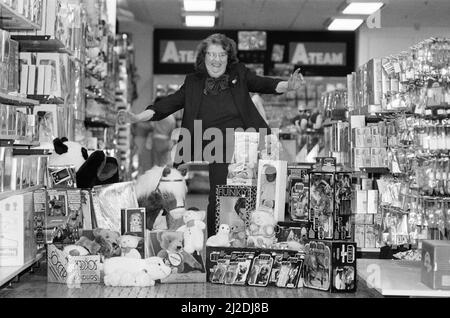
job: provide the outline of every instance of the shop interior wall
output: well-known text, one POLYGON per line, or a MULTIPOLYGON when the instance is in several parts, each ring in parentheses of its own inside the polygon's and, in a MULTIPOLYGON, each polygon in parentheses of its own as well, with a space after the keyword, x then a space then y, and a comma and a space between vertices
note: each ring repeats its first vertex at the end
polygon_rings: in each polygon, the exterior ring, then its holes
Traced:
POLYGON ((136 21, 120 21, 119 26, 119 31, 122 33, 128 33, 132 35, 132 39, 135 51, 135 64, 137 71, 138 78, 137 83, 137 88, 138 98, 133 103, 132 110, 136 113, 141 111, 152 102, 153 98, 153 31, 154 29, 152 25, 138 22, 136 21))
POLYGON ((382 20, 381 23, 381 28, 374 28, 370 29, 365 25, 359 30, 356 39, 356 45, 357 49, 356 56, 356 66, 359 66, 365 63, 372 58, 387 56, 391 54, 397 54, 408 49, 412 46, 430 37, 450 37, 450 28, 438 27, 382 27, 382 20))

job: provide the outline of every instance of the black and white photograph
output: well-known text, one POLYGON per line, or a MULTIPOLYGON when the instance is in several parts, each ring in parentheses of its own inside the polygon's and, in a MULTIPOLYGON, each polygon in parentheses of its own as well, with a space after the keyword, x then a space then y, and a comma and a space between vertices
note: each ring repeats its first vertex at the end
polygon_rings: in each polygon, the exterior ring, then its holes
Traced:
MULTIPOLYGON (((282 310, 312 308, 365 314, 369 309, 387 308, 384 303, 374 307, 374 299, 450 298, 450 0, 0 0, 0 208, 0 304, 14 298, 142 298, 155 303, 141 308, 162 308, 169 318, 189 313, 208 316, 281 315, 282 310), (363 312, 345 301, 368 301, 363 312), (339 298, 339 307, 326 305, 326 299, 339 298), (321 306, 305 304, 309 298, 320 298, 321 306)), ((416 303, 393 306, 407 316, 406 309, 437 309, 436 305, 420 305, 416 303)))

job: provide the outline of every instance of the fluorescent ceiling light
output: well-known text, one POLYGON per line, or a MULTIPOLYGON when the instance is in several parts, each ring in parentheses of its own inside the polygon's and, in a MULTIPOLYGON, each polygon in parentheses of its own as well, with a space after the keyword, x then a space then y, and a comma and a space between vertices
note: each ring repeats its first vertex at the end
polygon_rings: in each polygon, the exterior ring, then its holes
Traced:
POLYGON ((335 31, 353 31, 357 29, 363 22, 363 20, 361 19, 341 19, 337 18, 332 21, 328 27, 328 30, 335 31))
POLYGON ((210 15, 206 16, 194 15, 187 15, 185 18, 186 26, 191 27, 213 27, 215 23, 215 16, 210 15))
POLYGON ((383 3, 381 2, 351 2, 353 3, 349 3, 347 7, 341 12, 344 14, 353 14, 357 15, 359 14, 366 15, 370 15, 374 13, 380 9, 383 5, 383 3))
POLYGON ((206 11, 210 12, 216 10, 216 0, 184 0, 184 10, 187 11, 195 11, 193 12, 206 11))

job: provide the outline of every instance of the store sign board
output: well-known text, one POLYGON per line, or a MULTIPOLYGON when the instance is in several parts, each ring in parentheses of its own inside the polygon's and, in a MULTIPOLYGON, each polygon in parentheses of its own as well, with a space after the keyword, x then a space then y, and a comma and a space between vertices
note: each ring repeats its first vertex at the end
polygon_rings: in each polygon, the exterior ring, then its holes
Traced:
POLYGON ((160 40, 160 63, 181 64, 191 64, 195 63, 195 54, 199 41, 189 40, 160 40))
POLYGON ((346 58, 347 60, 346 51, 346 43, 342 42, 291 42, 289 45, 289 63, 296 65, 321 66, 346 66, 346 58))

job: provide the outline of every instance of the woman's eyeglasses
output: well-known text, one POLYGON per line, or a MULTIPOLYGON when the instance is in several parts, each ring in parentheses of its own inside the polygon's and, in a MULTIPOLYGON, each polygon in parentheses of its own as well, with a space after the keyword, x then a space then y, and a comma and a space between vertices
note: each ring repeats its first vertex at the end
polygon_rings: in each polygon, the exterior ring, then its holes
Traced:
POLYGON ((224 59, 228 57, 228 54, 225 52, 215 53, 217 52, 206 52, 206 55, 210 58, 218 58, 223 60, 224 59))

